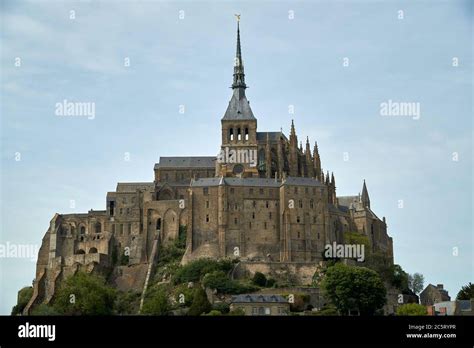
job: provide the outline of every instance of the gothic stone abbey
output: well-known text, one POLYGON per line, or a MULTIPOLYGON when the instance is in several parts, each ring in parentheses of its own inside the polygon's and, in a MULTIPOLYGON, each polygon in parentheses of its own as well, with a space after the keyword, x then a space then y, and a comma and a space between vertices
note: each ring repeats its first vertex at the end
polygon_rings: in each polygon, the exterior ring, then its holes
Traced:
POLYGON ((386 223, 373 213, 365 181, 360 195, 340 197, 336 196, 336 182, 333 174, 324 174, 316 142, 312 152, 308 138, 304 149, 298 141, 293 121, 288 138, 282 131, 270 132, 257 131, 257 121, 246 97, 246 84, 241 51, 239 26, 237 29, 237 45, 231 99, 221 121, 221 155, 205 157, 162 157, 154 167, 154 181, 142 183, 118 183, 115 192, 108 192, 106 198, 106 210, 94 210, 81 214, 55 214, 43 238, 38 258, 33 296, 25 311, 40 303, 49 303, 60 281, 80 270, 88 272, 102 272, 113 267, 116 286, 122 290, 143 288, 148 268, 156 261, 157 244, 166 245, 178 238, 180 231, 186 232, 186 249, 182 263, 198 258, 212 258, 239 257, 242 265, 251 273, 259 270, 265 273, 280 269, 293 271, 302 284, 310 282, 316 266, 322 259, 325 244, 344 243, 345 232, 355 232, 367 236, 372 250, 383 253, 393 261, 392 238, 388 236, 386 223), (115 255, 122 255, 127 248, 129 254, 128 265, 117 266, 112 261, 115 255), (241 154, 238 162, 232 154, 241 154))

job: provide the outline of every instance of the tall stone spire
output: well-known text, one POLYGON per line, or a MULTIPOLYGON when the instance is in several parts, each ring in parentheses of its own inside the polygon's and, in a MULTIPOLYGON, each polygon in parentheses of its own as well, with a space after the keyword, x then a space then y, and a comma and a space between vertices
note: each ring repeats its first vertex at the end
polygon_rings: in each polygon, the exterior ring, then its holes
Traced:
POLYGON ((236 55, 234 64, 234 68, 233 81, 232 88, 234 89, 238 88, 239 89, 245 90, 247 87, 245 83, 245 78, 244 67, 242 58, 240 38, 240 29, 239 25, 240 21, 240 15, 236 15, 237 19, 237 40, 236 55))
POLYGON ((366 207, 370 208, 370 201, 366 184, 364 179, 363 187, 362 191, 361 200, 362 203, 364 208, 366 207))
POLYGON ((237 19, 237 37, 236 54, 234 64, 233 82, 231 87, 233 90, 233 94, 225 114, 222 120, 256 120, 245 94, 245 88, 246 90, 244 67, 242 57, 240 37, 240 28, 239 24, 240 20, 240 15, 236 15, 237 19))
POLYGON ((318 149, 317 142, 315 142, 313 153, 313 158, 314 170, 316 178, 321 182, 323 182, 322 175, 321 163, 318 149))
POLYGON ((306 142, 305 157, 306 163, 305 170, 305 174, 307 177, 314 178, 314 165, 310 148, 309 138, 308 136, 306 142))
POLYGON ((289 175, 293 177, 297 177, 298 175, 299 170, 298 163, 298 142, 294 124, 294 122, 292 119, 291 126, 290 136, 289 143, 289 151, 288 155, 289 163, 289 175))

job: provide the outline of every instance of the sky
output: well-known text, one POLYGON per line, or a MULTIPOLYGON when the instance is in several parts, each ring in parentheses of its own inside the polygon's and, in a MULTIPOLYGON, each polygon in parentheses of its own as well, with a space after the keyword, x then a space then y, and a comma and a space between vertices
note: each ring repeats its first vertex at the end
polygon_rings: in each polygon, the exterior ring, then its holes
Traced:
MULTIPOLYGON (((374 212, 387 220, 389 234, 394 240, 394 260, 410 273, 423 273, 426 285, 442 283, 453 298, 462 286, 474 281, 473 227, 472 28, 472 2, 468 1, 179 1, 8 1, 1 1, 0 180, 0 245, 39 247, 53 214, 105 209, 106 192, 115 190, 117 182, 153 181, 153 166, 161 156, 216 155, 220 145, 220 122, 230 98, 236 35, 235 13, 241 13, 240 28, 248 97, 260 131, 282 131, 288 134, 292 118, 300 140, 318 141, 323 170, 334 171, 338 196, 359 194, 365 178, 374 212), (65 101, 95 103, 94 117, 56 115, 56 104, 65 101), (419 108, 419 115, 382 115, 381 104, 388 103, 412 103, 419 108)), ((20 287, 30 285, 35 275, 35 257, 0 257, 0 314, 9 315, 20 287)))

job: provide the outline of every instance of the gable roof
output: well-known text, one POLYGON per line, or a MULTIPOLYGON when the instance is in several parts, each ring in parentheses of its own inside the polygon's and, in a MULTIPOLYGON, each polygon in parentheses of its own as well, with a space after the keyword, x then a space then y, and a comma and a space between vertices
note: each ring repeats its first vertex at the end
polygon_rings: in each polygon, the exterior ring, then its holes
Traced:
POLYGON ((214 156, 185 156, 181 157, 175 156, 177 157, 160 157, 159 163, 155 164, 154 169, 162 168, 210 168, 214 169, 215 165, 216 157, 214 156))
POLYGON ((240 295, 232 296, 232 303, 288 303, 288 300, 283 297, 283 296, 276 294, 267 294, 269 295, 261 294, 244 294, 240 295))

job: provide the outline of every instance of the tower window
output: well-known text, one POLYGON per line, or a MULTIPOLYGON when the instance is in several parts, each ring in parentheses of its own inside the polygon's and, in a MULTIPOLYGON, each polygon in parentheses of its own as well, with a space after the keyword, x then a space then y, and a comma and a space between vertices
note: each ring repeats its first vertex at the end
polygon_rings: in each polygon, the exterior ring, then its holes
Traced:
POLYGON ((234 140, 234 137, 233 128, 230 128, 229 131, 229 140, 232 141, 234 140))
POLYGON ((300 223, 300 216, 297 216, 297 223, 300 223))
POLYGON ((204 187, 203 190, 203 195, 206 195, 207 196, 209 192, 207 191, 209 191, 208 187, 204 187))
POLYGON ((255 214, 256 213, 252 212, 252 219, 255 219, 255 214))
POLYGON ((209 221, 209 216, 207 213, 206 218, 206 223, 210 222, 209 221))
POLYGON ((299 200, 299 207, 302 208, 303 208, 303 204, 302 200, 299 200))
POLYGON ((246 141, 249 140, 249 133, 248 128, 245 128, 245 139, 246 141))
POLYGON ((270 202, 266 201, 266 208, 269 208, 269 203, 270 202))
POLYGON ((209 201, 206 201, 206 208, 209 208, 209 201))
POLYGON ((237 133, 237 140, 241 141, 240 140, 242 139, 241 130, 242 129, 238 128, 237 133))
POLYGON ((314 202, 312 198, 310 201, 310 208, 313 209, 314 207, 314 202))

